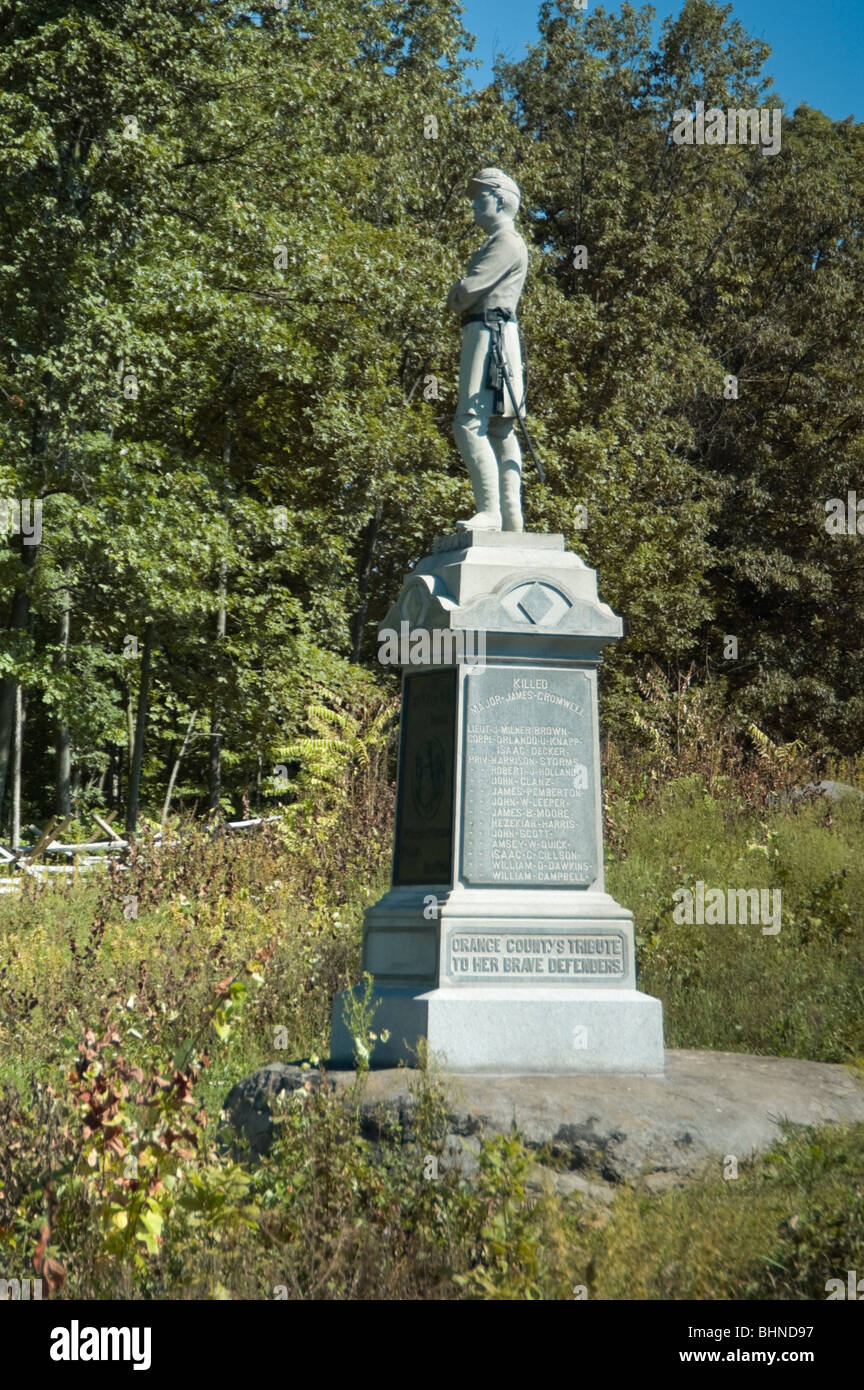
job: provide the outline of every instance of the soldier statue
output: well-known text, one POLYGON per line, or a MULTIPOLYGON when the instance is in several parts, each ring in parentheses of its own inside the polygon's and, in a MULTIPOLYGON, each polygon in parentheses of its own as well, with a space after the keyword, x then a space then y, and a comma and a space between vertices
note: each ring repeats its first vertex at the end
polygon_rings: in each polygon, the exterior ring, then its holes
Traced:
POLYGON ((471 519, 456 523, 462 529, 522 532, 523 526, 520 492, 522 459, 516 429, 525 413, 522 357, 516 311, 527 273, 528 259, 526 244, 515 228, 514 219, 521 201, 518 185, 498 168, 483 168, 470 182, 466 193, 471 199, 475 221, 489 236, 472 258, 464 276, 450 290, 446 306, 461 317, 462 331, 458 405, 451 430, 471 480, 477 512, 471 519))

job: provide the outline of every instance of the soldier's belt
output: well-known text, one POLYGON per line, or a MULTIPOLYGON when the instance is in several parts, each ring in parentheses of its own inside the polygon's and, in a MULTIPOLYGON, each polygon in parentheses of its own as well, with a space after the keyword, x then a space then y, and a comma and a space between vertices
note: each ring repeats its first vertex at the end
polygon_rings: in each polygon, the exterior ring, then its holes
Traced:
POLYGON ((497 326, 504 322, 516 322, 515 316, 511 310, 494 308, 481 313, 466 314, 461 317, 461 325, 464 326, 470 323, 477 322, 485 323, 491 326, 497 326))
MULTIPOLYGON (((461 321, 463 326, 473 322, 483 323, 490 329, 491 347, 487 370, 486 387, 494 393, 493 413, 500 416, 506 414, 505 383, 509 369, 505 359, 503 332, 505 324, 516 321, 513 311, 507 308, 493 308, 482 312, 462 316, 461 321)), ((508 383, 508 387, 512 398, 512 385, 508 383)), ((516 407, 514 398, 514 411, 516 407)))

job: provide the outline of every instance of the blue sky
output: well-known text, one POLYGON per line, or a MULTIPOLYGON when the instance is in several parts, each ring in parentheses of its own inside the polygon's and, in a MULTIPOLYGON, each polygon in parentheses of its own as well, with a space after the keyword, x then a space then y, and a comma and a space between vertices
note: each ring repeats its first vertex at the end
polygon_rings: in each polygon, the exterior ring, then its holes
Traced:
MULTIPOLYGON (((767 42, 773 51, 764 69, 774 80, 774 88, 790 113, 803 101, 839 121, 850 115, 864 121, 864 0, 733 0, 733 13, 749 33, 767 42)), ((498 51, 512 62, 524 56, 526 44, 536 41, 539 0, 461 0, 465 11, 461 22, 478 40, 472 56, 485 64, 471 79, 479 86, 492 79, 491 65, 498 51)), ((660 20, 680 12, 683 0, 672 3, 655 0, 658 33, 660 20)), ((607 0, 603 8, 614 12, 620 5, 607 0)), ((632 0, 637 8, 641 8, 640 0, 632 0)))

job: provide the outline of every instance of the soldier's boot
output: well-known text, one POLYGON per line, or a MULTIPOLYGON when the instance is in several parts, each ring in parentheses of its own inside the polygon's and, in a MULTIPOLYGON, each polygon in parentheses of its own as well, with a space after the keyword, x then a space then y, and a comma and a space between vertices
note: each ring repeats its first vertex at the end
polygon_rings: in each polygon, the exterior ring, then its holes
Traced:
POLYGON ((500 489, 502 520, 502 530, 509 532, 523 532, 523 522, 520 493, 521 489, 521 474, 517 464, 508 463, 500 473, 500 489))
POLYGON ((500 531, 502 526, 500 503, 499 474, 498 460, 487 436, 484 422, 476 416, 457 416, 453 425, 453 434, 461 455, 467 467, 472 486, 477 513, 469 519, 457 521, 457 529, 500 531))

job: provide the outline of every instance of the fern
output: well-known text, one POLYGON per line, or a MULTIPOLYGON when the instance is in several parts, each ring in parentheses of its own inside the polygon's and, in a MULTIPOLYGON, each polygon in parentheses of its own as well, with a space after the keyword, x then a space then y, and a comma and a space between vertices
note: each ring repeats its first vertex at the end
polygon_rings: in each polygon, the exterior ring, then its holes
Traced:
POLYGON ((308 827, 313 824, 321 834, 336 822, 343 811, 351 782, 358 772, 370 768, 374 760, 386 746, 396 714, 395 700, 383 699, 379 708, 363 706, 358 713, 334 706, 338 696, 323 688, 307 706, 304 717, 311 733, 293 739, 278 751, 277 757, 284 763, 295 762, 300 766, 293 786, 298 799, 290 809, 291 819, 308 827))

